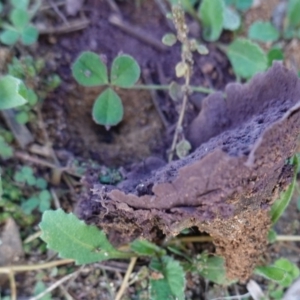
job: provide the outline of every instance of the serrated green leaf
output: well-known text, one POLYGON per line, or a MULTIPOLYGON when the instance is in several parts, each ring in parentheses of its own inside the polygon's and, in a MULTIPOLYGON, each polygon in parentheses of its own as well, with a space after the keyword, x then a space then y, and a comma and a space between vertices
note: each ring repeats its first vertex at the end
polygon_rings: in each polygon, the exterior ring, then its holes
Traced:
POLYGON ((239 14, 233 9, 230 7, 226 6, 223 12, 223 28, 229 30, 234 31, 238 29, 240 27, 241 23, 241 18, 239 14))
POLYGON ((278 199, 272 204, 270 215, 271 213, 271 220, 273 224, 275 224, 281 216, 287 207, 290 202, 291 199, 296 185, 297 172, 299 164, 296 154, 293 158, 294 172, 294 176, 292 182, 286 191, 282 192, 279 199, 278 199))
POLYGON ((243 38, 239 38, 232 42, 227 49, 227 54, 230 61, 237 76, 248 79, 257 73, 266 70, 267 66, 267 59, 266 55, 262 49, 258 45, 254 43, 249 40, 243 38))
POLYGON ((108 84, 108 80, 107 69, 106 65, 103 63, 98 55, 92 52, 86 51, 81 54, 76 60, 72 66, 72 72, 73 76, 78 83, 84 86, 96 86, 101 85, 108 84))
POLYGON ((39 34, 37 28, 32 25, 28 25, 30 26, 25 27, 21 34, 21 40, 24 45, 31 45, 37 42, 39 34))
POLYGON ((268 21, 268 22, 261 21, 257 21, 252 24, 251 25, 248 32, 248 37, 254 40, 256 40, 262 42, 273 42, 279 39, 279 33, 277 29, 268 21))
POLYGON ((16 8, 17 8, 25 10, 28 8, 29 4, 29 0, 11 0, 11 4, 16 8))
POLYGON ((114 59, 111 69, 111 84, 121 87, 126 88, 132 87, 137 81, 139 79, 141 71, 139 66, 135 59, 132 57, 128 55, 120 55, 114 59))
POLYGON ((84 264, 116 258, 127 258, 132 256, 127 253, 118 251, 108 241, 104 232, 100 230, 95 226, 90 226, 81 221, 72 213, 67 214, 62 210, 60 209, 52 212, 51 210, 44 212, 40 226, 42 233, 41 238, 47 243, 47 247, 58 252, 60 257, 74 259, 77 264, 84 264))
POLYGON ((130 244, 130 247, 133 251, 142 256, 154 256, 158 255, 161 256, 166 254, 165 250, 154 244, 146 240, 136 239, 138 240, 136 240, 130 244))
POLYGON ((216 283, 220 285, 229 285, 237 281, 235 280, 229 280, 226 276, 226 271, 224 258, 219 256, 207 257, 205 254, 198 259, 196 263, 198 267, 197 270, 200 275, 212 282, 216 283))
POLYGON ((120 98, 112 88, 108 88, 102 92, 95 102, 93 108, 92 113, 94 121, 98 124, 108 127, 116 125, 122 120, 123 116, 123 107, 122 102, 120 98))
POLYGON ((172 296, 172 292, 168 283, 166 279, 154 279, 150 278, 149 285, 150 300, 163 300, 161 299, 170 300, 175 300, 175 298, 173 294, 172 296))
POLYGON ((0 41, 4 44, 10 46, 10 45, 14 45, 18 40, 20 36, 20 35, 16 30, 12 29, 5 29, 0 35, 0 41))
POLYGON ((201 23, 203 27, 203 34, 204 38, 208 41, 216 41, 220 37, 223 27, 224 17, 223 12, 224 8, 224 4, 223 0, 203 0, 200 5, 198 13, 201 20, 201 23))
POLYGON ((26 10, 18 8, 14 9, 13 9, 10 15, 10 19, 15 28, 21 31, 27 26, 30 20, 28 12, 26 10))
MULTIPOLYGON (((166 293, 169 289, 172 294, 167 296, 171 299, 173 298, 170 296, 175 296, 179 300, 184 299, 185 281, 185 273, 180 263, 169 256, 164 256, 160 259, 153 258, 149 267, 163 274, 163 279, 158 280, 163 280, 153 287, 160 286, 166 293), (169 288, 166 287, 166 282, 169 288)), ((158 298, 152 298, 155 299, 160 299, 158 298)))
POLYGON ((300 0, 289 0, 288 2, 287 15, 288 23, 289 27, 295 27, 299 25, 300 23, 300 13, 299 15, 300 7, 300 0))
POLYGON ((24 104, 28 101, 26 99, 27 97, 27 90, 25 86, 22 81, 12 76, 8 75, 4 76, 4 77, 0 78, 0 110, 13 108, 24 104))
POLYGON ((284 58, 284 54, 282 50, 282 49, 277 48, 274 48, 270 49, 267 55, 268 61, 268 65, 269 67, 272 66, 273 61, 276 60, 281 60, 281 62, 284 58))

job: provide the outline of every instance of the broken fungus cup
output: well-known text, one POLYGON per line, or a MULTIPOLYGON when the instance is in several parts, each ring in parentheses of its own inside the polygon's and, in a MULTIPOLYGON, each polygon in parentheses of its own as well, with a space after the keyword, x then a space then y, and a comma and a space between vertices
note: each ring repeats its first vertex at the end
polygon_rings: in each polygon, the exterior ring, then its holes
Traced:
POLYGON ((291 181, 293 174, 292 166, 287 164, 287 159, 294 155, 300 130, 300 81, 295 73, 286 69, 282 64, 276 62, 267 72, 257 75, 247 84, 234 83, 227 85, 224 93, 217 92, 208 96, 203 102, 202 109, 197 117, 189 126, 187 136, 194 148, 193 152, 187 157, 167 164, 160 159, 151 157, 133 168, 126 176, 125 180, 116 186, 106 186, 98 183, 96 177, 86 175, 85 179, 89 192, 82 197, 77 209, 78 216, 89 223, 94 223, 106 232, 110 240, 116 245, 127 243, 139 237, 145 238, 151 241, 157 241, 163 236, 177 236, 183 229, 195 226, 212 237, 218 254, 225 258, 228 277, 244 281, 248 279, 267 245, 267 235, 271 225, 269 213, 271 204, 278 198, 279 193, 287 187, 291 181))

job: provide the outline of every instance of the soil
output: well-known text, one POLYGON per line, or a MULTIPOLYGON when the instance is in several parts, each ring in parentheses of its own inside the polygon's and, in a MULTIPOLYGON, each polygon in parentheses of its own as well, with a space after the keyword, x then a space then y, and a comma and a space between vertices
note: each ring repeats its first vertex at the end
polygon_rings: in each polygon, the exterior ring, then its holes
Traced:
MULTIPOLYGON (((171 144, 180 105, 172 100, 166 91, 128 90, 118 90, 125 109, 124 121, 109 130, 92 122, 91 108, 102 88, 84 88, 79 86, 72 77, 70 66, 82 51, 95 51, 110 66, 113 59, 120 53, 130 54, 140 63, 142 75, 139 83, 168 85, 171 81, 181 82, 176 78, 174 67, 180 59, 180 45, 169 48, 160 43, 163 34, 174 30, 154 1, 111 1, 86 0, 78 13, 74 16, 68 15, 64 6, 58 6, 70 22, 87 19, 90 23, 82 29, 59 34, 57 29, 65 24, 60 15, 50 8, 42 10, 37 17, 37 23, 42 23, 44 28, 53 29, 54 33, 42 35, 36 48, 30 51, 33 56, 45 58, 49 71, 56 71, 63 80, 63 84, 44 101, 42 111, 46 131, 60 164, 64 166, 76 160, 92 165, 81 183, 73 176, 62 176, 62 181, 53 180, 55 172, 46 172, 44 166, 36 169, 52 181, 51 187, 58 191, 60 203, 55 202, 56 207, 60 206, 69 211, 75 211, 89 223, 95 223, 108 232, 110 240, 115 244, 123 244, 139 236, 143 236, 159 243, 167 236, 177 234, 184 228, 193 226, 193 233, 200 234, 198 230, 210 233, 217 248, 216 252, 226 257, 228 275, 244 281, 248 279, 261 254, 265 252, 265 261, 272 261, 281 254, 299 264, 299 249, 296 245, 275 244, 266 249, 266 235, 270 224, 267 216, 269 205, 275 196, 290 183, 291 171, 283 168, 285 160, 295 149, 294 135, 297 128, 296 114, 274 136, 284 139, 286 149, 277 149, 276 155, 272 156, 270 164, 266 163, 265 152, 271 153, 269 139, 257 162, 266 165, 265 174, 259 174, 265 180, 261 186, 252 185, 253 174, 249 174, 242 167, 260 133, 284 111, 268 113, 262 123, 261 116, 250 118, 250 122, 264 125, 242 127, 248 140, 241 140, 238 133, 233 139, 225 135, 209 144, 209 151, 219 148, 220 152, 211 157, 205 169, 204 179, 209 174, 218 174, 219 167, 224 171, 216 183, 223 186, 226 182, 227 193, 220 202, 208 203, 207 199, 217 199, 220 191, 214 192, 206 198, 207 186, 203 195, 204 203, 196 203, 182 203, 184 197, 175 199, 178 203, 159 201, 159 207, 140 207, 130 202, 131 197, 153 196, 155 183, 171 183, 178 174, 185 178, 185 172, 199 175, 198 170, 187 169, 196 161, 201 159, 207 150, 197 150, 189 158, 166 165, 167 152, 171 144), (117 187, 118 191, 124 192, 125 203, 100 203, 104 199, 111 199, 109 194, 115 187, 105 187, 104 193, 98 179, 101 168, 117 168, 126 180, 117 187), (112 17, 119 17, 133 33, 114 25, 112 17), (237 194, 248 193, 246 198, 251 208, 243 209, 244 203, 238 200, 237 194), (262 195, 261 190, 266 187, 269 193, 262 195), (93 188, 95 195, 89 194, 89 188, 93 188), (233 175, 237 174, 237 179, 230 181, 233 175), (116 2, 118 10, 110 4, 116 2), (157 176, 156 169, 163 170, 157 176), (211 167, 216 163, 215 173, 211 167)), ((112 261, 82 267, 81 274, 68 284, 68 293, 75 299, 112 299, 121 284, 128 265, 127 261, 121 262, 112 261)), ((232 69, 225 55, 212 42, 208 45, 209 54, 205 56, 195 55, 192 83, 223 92, 227 84, 235 81, 232 69)), ((219 115, 200 121, 204 137, 192 137, 200 130, 190 125, 204 106, 206 94, 196 93, 191 96, 184 122, 184 131, 195 147, 219 133, 219 129, 205 136, 210 125, 219 121, 219 115)), ((187 274, 187 299, 209 299, 228 295, 226 288, 209 286, 201 276, 187 274)), ((276 229, 283 234, 299 234, 298 214, 295 199, 276 229), (290 219, 296 220, 291 226, 290 219)), ((31 295, 38 277, 32 272, 16 276, 19 299, 31 295)), ((245 13, 246 27, 254 20, 270 18, 273 6, 279 1, 273 0, 245 13)), ((143 280, 130 286, 122 299, 147 299, 148 295, 143 280)), ((211 253, 216 249, 212 243, 194 243, 187 246, 192 256, 205 250, 211 253)), ((41 254, 39 250, 26 255, 26 263, 35 263, 53 258, 53 253, 41 254)), ((186 17, 191 36, 201 39, 201 28, 192 18, 186 17)), ((34 146, 47 144, 38 127, 30 126, 35 139, 34 146)), ((50 270, 46 270, 38 274, 48 286, 56 281, 50 270)), ((148 261, 140 260, 133 272, 138 272, 148 261)), ((245 293, 244 285, 235 285, 235 293, 245 293)), ((60 276, 70 273, 73 267, 60 269, 60 276)), ((61 298, 66 293, 63 287, 54 294, 61 298)), ((183 194, 191 182, 182 180, 183 194)), ((222 41, 230 41, 231 35, 224 33, 222 41)), ((299 43, 294 42, 292 51, 296 55, 299 43)), ((8 294, 10 289, 7 283, 1 292, 8 294)), ((201 194, 202 182, 196 189, 201 194)), ((165 188, 158 192, 165 194, 165 188)))
MULTIPOLYGON (((138 162, 152 154, 165 157, 165 151, 171 137, 169 129, 176 121, 178 115, 176 106, 165 92, 156 93, 155 97, 159 103, 160 108, 164 121, 160 117, 154 106, 150 92, 133 90, 119 91, 125 108, 125 117, 121 124, 107 131, 101 126, 95 125, 91 117, 91 109, 94 101, 102 89, 82 88, 78 86, 71 77, 70 65, 82 51, 90 50, 102 55, 109 66, 116 55, 121 52, 132 55, 139 63, 143 70, 142 81, 152 84, 168 84, 173 80, 177 80, 175 76, 174 67, 180 59, 180 46, 168 48, 159 43, 162 37, 169 29, 166 20, 153 1, 144 1, 141 7, 137 8, 133 5, 120 4, 120 8, 124 21, 156 41, 164 50, 159 50, 129 34, 127 34, 109 22, 109 18, 113 13, 105 1, 88 1, 85 7, 94 9, 86 9, 91 24, 83 31, 68 34, 57 39, 54 45, 49 44, 50 36, 41 46, 45 55, 50 52, 55 54, 52 63, 57 65, 58 72, 64 81, 64 85, 52 99, 45 103, 44 109, 45 119, 51 119, 51 123, 47 128, 51 133, 55 146, 70 151, 75 155, 93 159, 111 166, 123 166, 134 162, 138 162), (168 126, 168 132, 164 126, 168 126)), ((204 86, 218 90, 222 90, 228 82, 233 80, 232 72, 223 53, 212 46, 209 55, 204 57, 196 56, 192 84, 204 86)), ((192 98, 197 105, 204 96, 195 94, 192 98)), ((191 106, 187 115, 195 115, 195 108, 191 106)), ((196 30, 196 34, 200 32, 196 30)))

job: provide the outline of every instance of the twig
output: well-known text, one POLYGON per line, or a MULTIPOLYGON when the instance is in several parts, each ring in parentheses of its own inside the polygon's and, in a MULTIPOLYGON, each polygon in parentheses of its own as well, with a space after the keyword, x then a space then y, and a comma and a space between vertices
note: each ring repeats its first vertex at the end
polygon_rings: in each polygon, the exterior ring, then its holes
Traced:
POLYGON ((34 297, 29 298, 29 300, 36 300, 40 299, 55 289, 59 286, 73 277, 78 274, 79 270, 78 270, 75 272, 65 276, 56 282, 41 293, 38 295, 34 297))
POLYGON ((15 273, 11 270, 8 275, 9 277, 10 284, 11 294, 11 300, 17 300, 17 295, 16 284, 14 274, 15 273))
POLYGON ((222 297, 211 299, 214 300, 233 300, 239 298, 237 297, 241 298, 245 298, 251 296, 251 294, 249 293, 247 293, 243 295, 233 296, 222 297))
POLYGON ((134 28, 133 26, 126 23, 117 15, 113 15, 109 17, 109 22, 117 27, 126 33, 129 34, 145 43, 149 44, 151 46, 157 50, 161 52, 167 51, 169 49, 165 46, 159 41, 150 36, 145 32, 140 29, 134 28))
POLYGON ((55 190, 52 188, 51 187, 50 191, 53 198, 56 209, 57 209, 61 208, 60 202, 55 190))
POLYGON ((36 233, 32 234, 26 238, 23 242, 25 244, 29 243, 38 238, 42 233, 41 231, 37 231, 39 232, 34 232, 36 233))
POLYGON ((115 300, 120 300, 122 297, 128 285, 128 282, 131 274, 136 263, 137 259, 137 257, 132 257, 126 273, 123 280, 122 284, 115 298, 115 300))
POLYGON ((276 237, 276 241, 281 242, 283 241, 298 242, 300 241, 300 236, 296 236, 290 235, 292 236, 286 235, 279 235, 276 237))
POLYGON ((52 8, 56 13, 62 20, 65 24, 69 26, 69 22, 68 21, 61 11, 59 9, 56 3, 55 4, 52 0, 48 0, 48 1, 50 4, 50 5, 52 8))
POLYGON ((86 19, 82 19, 71 21, 70 21, 68 25, 62 25, 58 27, 48 27, 46 28, 42 26, 36 26, 39 31, 39 33, 42 35, 55 34, 63 34, 75 31, 81 30, 85 28, 89 25, 90 21, 86 19))
POLYGON ((0 267, 0 273, 3 274, 8 274, 11 272, 21 272, 32 271, 50 268, 71 263, 75 263, 73 259, 65 259, 63 260, 54 261, 50 262, 41 264, 31 265, 17 265, 2 267, 0 267))
POLYGON ((115 0, 106 0, 106 1, 110 7, 111 9, 112 10, 117 14, 120 16, 121 16, 121 12, 119 8, 115 2, 113 1, 115 0))
MULTIPOLYGON (((159 9, 165 18, 166 16, 169 12, 169 11, 167 7, 163 1, 164 0, 155 0, 155 2, 159 9)), ((166 18, 167 23, 169 28, 173 31, 174 29, 174 25, 170 19, 166 18)))

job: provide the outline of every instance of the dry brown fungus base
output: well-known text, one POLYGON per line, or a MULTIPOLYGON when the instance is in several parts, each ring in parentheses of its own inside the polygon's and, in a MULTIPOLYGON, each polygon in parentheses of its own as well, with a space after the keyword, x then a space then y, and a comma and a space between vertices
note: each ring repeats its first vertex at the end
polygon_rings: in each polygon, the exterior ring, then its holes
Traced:
POLYGON ((270 205, 289 184, 293 173, 292 167, 287 164, 287 159, 294 155, 300 130, 300 82, 295 73, 286 69, 279 63, 275 63, 266 73, 256 75, 249 83, 243 85, 236 83, 227 85, 224 93, 214 93, 205 99, 198 117, 193 121, 188 129, 187 135, 194 148, 193 152, 185 158, 168 164, 160 159, 151 157, 139 164, 132 167, 125 180, 117 186, 105 186, 98 183, 98 174, 87 174, 85 181, 88 192, 84 194, 77 208, 78 215, 87 222, 95 224, 104 230, 115 245, 125 244, 139 237, 155 242, 163 236, 175 236, 185 228, 196 226, 202 231, 211 235, 217 248, 217 253, 225 257, 228 276, 244 281, 250 276, 261 255, 266 249, 268 232, 271 224, 269 214, 270 205))

